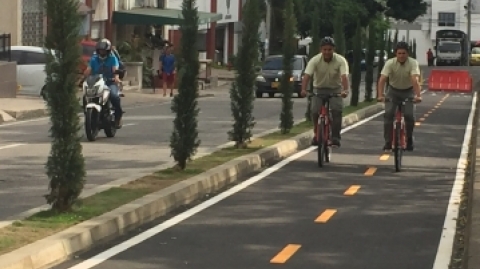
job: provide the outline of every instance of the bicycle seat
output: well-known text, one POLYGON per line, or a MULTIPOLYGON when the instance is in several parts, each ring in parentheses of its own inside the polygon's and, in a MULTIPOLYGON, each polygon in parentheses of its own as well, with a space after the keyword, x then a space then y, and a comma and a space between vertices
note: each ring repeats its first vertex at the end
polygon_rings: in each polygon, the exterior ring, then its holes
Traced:
POLYGON ((410 97, 408 98, 402 99, 392 98, 394 99, 389 98, 385 98, 386 103, 387 102, 391 102, 397 105, 403 105, 408 102, 414 102, 415 98, 410 97))

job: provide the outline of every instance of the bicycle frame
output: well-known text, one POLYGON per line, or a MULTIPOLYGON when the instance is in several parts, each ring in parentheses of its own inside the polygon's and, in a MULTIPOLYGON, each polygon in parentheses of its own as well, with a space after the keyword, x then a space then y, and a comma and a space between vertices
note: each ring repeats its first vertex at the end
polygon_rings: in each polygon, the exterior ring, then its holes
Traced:
POLYGON ((396 108, 395 117, 394 123, 392 127, 392 146, 393 148, 398 147, 405 150, 406 146, 405 125, 404 117, 403 112, 404 107, 404 103, 402 102, 403 103, 396 104, 396 108), (399 139, 400 145, 397 145, 396 134, 396 130, 400 125, 400 135, 399 139))
POLYGON ((310 96, 312 96, 319 99, 317 101, 321 100, 322 104, 319 108, 319 114, 318 121, 314 124, 316 124, 316 131, 315 135, 318 146, 317 155, 318 153, 318 163, 319 167, 323 167, 323 162, 330 162, 331 131, 331 121, 332 119, 330 111, 330 98, 334 97, 341 96, 340 94, 322 94, 314 93, 310 96))
MULTIPOLYGON (((392 127, 392 148, 394 152, 395 162, 395 168, 398 173, 401 169, 403 152, 406 148, 406 136, 404 114, 405 102, 413 102, 414 98, 407 98, 401 101, 396 101, 392 102, 396 108, 394 121, 392 127)), ((387 98, 386 101, 390 101, 387 98)))

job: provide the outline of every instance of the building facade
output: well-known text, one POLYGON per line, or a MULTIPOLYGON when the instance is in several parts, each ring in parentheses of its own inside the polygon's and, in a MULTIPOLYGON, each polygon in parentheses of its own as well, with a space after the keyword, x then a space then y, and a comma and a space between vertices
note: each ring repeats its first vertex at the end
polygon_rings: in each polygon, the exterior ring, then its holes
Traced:
MULTIPOLYGON (((393 32, 399 28, 399 40, 411 40, 415 39, 417 44, 417 59, 422 66, 427 64, 426 52, 429 48, 433 50, 435 42, 435 35, 438 30, 450 29, 461 30, 468 34, 467 11, 467 6, 468 0, 428 0, 429 6, 427 12, 424 16, 418 18, 415 22, 411 24, 396 22, 392 23, 391 31, 393 32)), ((471 22, 472 32, 471 41, 480 40, 480 0, 472 0, 472 24, 471 22)))
MULTIPOLYGON (((208 59, 225 64, 229 62, 229 58, 237 53, 241 32, 241 13, 245 0, 197 0, 197 6, 199 11, 222 14, 222 19, 213 23, 201 25, 199 28, 199 44, 198 48, 201 53, 201 58, 208 59)), ((178 30, 178 26, 168 26, 164 29, 166 33, 165 38, 176 43, 179 39, 177 34, 178 30)), ((166 0, 165 4, 167 8, 177 9, 181 9, 182 0, 166 0)))

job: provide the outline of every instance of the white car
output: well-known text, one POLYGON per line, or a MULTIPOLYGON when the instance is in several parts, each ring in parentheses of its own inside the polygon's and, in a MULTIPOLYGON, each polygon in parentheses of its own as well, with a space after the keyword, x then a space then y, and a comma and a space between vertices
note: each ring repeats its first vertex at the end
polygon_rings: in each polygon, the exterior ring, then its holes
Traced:
POLYGON ((27 46, 11 46, 11 60, 17 62, 17 83, 19 86, 19 94, 41 96, 45 85, 46 75, 45 71, 46 61, 45 49, 43 47, 27 46))

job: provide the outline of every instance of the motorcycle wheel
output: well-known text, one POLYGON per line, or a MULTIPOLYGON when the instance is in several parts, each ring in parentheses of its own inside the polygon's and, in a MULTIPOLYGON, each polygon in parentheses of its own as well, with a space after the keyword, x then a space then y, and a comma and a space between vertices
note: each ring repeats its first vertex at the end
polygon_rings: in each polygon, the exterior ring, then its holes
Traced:
POLYGON ((85 114, 85 130, 87 138, 90 141, 95 141, 98 134, 99 129, 98 128, 98 112, 91 108, 88 108, 85 114))
MULTIPOLYGON (((115 121, 113 119, 112 121, 110 117, 108 117, 105 119, 106 125, 104 129, 104 132, 107 137, 111 138, 115 137, 117 129, 115 125, 115 121)), ((111 109, 111 105, 109 105, 108 110, 109 112, 111 109)))

